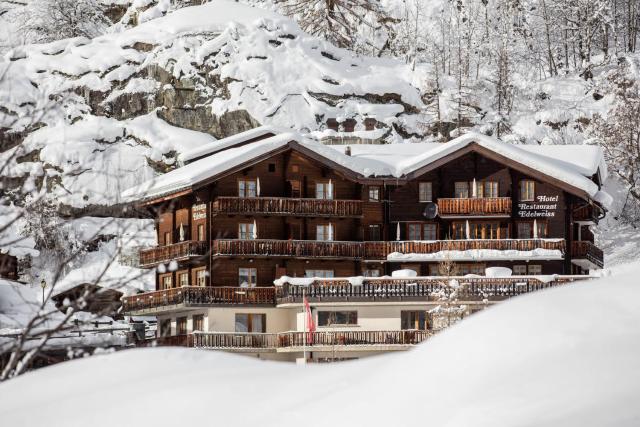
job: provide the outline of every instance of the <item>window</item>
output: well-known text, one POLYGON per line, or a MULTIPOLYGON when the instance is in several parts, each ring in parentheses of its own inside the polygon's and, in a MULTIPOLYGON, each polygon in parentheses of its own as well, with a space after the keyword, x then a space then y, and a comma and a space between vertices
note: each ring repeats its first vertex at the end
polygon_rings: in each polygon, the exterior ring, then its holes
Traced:
POLYGON ((437 225, 432 223, 409 223, 407 231, 408 239, 411 240, 437 240, 437 225))
POLYGON ((318 326, 348 325, 357 325, 357 311, 318 311, 318 326))
POLYGON ((237 313, 235 316, 235 332, 245 332, 262 333, 266 332, 266 314, 256 313, 237 313))
POLYGON ((197 227, 197 237, 198 241, 202 241, 206 240, 205 232, 205 228, 204 224, 199 224, 197 227))
POLYGON ((433 200, 432 189, 432 183, 430 182, 420 182, 419 185, 419 202, 430 202, 433 200))
POLYGON ((363 273, 364 277, 380 277, 380 270, 378 269, 365 269, 363 273))
POLYGON ((161 289, 164 290, 172 288, 172 275, 170 274, 162 276, 161 277, 161 289))
POLYGON ((196 270, 195 274, 196 278, 196 286, 198 286, 202 287, 206 286, 206 282, 207 272, 205 268, 201 268, 201 269, 196 270))
POLYGON ((489 223, 470 223, 469 227, 470 229, 470 239, 499 239, 499 223, 495 222, 489 223))
POLYGON ((204 315, 200 314, 202 315, 193 315, 192 320, 193 323, 192 328, 193 331, 204 331, 204 315))
POLYGON ((529 265, 528 268, 528 274, 531 275, 541 275, 542 273, 542 266, 540 265, 529 265))
POLYGON ((180 317, 176 319, 176 335, 183 335, 187 334, 187 317, 180 317))
POLYGON ((543 238, 547 237, 548 228, 547 226, 547 222, 543 221, 537 221, 537 237, 539 238, 543 238))
POLYGON ((333 278, 334 276, 334 271, 332 270, 305 270, 305 277, 310 278, 333 278))
POLYGON ((513 274, 516 275, 526 275, 527 273, 527 266, 525 265, 514 265, 513 268, 513 274))
POLYGON ((290 196, 296 198, 302 197, 301 196, 301 185, 299 180, 291 180, 289 181, 290 189, 290 196))
POLYGON ((169 319, 165 319, 160 322, 160 336, 163 337, 171 336, 171 320, 169 319))
POLYGON ((477 196, 480 197, 495 198, 499 197, 498 188, 498 182, 492 181, 487 181, 485 182, 484 183, 484 195, 482 196, 477 196))
POLYGON ((189 276, 188 272, 181 272, 178 274, 178 278, 179 284, 181 287, 190 285, 189 284, 189 276))
POLYGON ((423 240, 438 240, 437 231, 437 225, 435 224, 430 223, 428 224, 423 224, 423 237, 422 235, 423 240))
POLYGON ((427 330, 426 311, 401 311, 401 330, 427 330))
POLYGON ((238 197, 256 197, 257 193, 257 185, 256 180, 242 179, 238 181, 238 197))
POLYGON ((274 163, 269 163, 268 166, 268 171, 271 172, 275 172, 276 170, 276 164, 274 163))
POLYGON ((535 182, 531 180, 521 180, 520 183, 520 201, 533 201, 535 196, 535 182))
POLYGON ((454 239, 466 239, 466 224, 462 222, 454 222, 451 226, 451 238, 454 239))
POLYGON ((380 187, 378 186, 369 186, 369 201, 380 201, 380 187))
POLYGON ((465 182, 455 182, 454 187, 454 197, 457 198, 468 198, 469 196, 469 186, 468 182, 464 181, 465 182))
POLYGON ((474 274, 475 275, 484 275, 485 273, 486 265, 483 263, 468 263, 464 264, 457 264, 457 274, 460 275, 474 274))
POLYGON ((332 241, 334 240, 333 231, 333 225, 331 224, 324 224, 320 225, 316 225, 316 240, 321 241, 332 241))
POLYGON ((238 268, 238 280, 239 286, 244 287, 255 287, 257 283, 257 268, 238 268))
POLYGON ((330 181, 326 182, 316 182, 316 199, 333 199, 333 183, 330 181))
POLYGON ((531 222, 518 222, 517 225, 517 238, 522 239, 527 239, 532 238, 533 234, 533 223, 531 222))
POLYGON ((165 245, 169 245, 172 244, 172 233, 170 232, 165 232, 164 235, 164 243, 165 245))
POLYGON ((369 225, 369 240, 372 241, 380 241, 381 239, 381 226, 377 224, 371 224, 373 225, 369 225))
POLYGON ((408 240, 421 240, 421 224, 417 223, 412 223, 408 224, 408 240))
POLYGON ((254 223, 240 223, 239 226, 238 238, 240 239, 249 240, 255 239, 257 234, 257 230, 254 223))

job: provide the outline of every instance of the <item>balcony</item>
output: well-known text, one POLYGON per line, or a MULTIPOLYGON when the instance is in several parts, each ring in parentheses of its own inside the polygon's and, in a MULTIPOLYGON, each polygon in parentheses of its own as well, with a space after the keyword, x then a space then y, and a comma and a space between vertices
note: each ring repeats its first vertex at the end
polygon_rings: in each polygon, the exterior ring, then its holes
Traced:
POLYGON ((556 276, 550 281, 543 281, 536 277, 522 276, 514 276, 503 278, 473 277, 430 277, 398 279, 394 278, 364 278, 360 284, 352 284, 346 279, 316 279, 313 283, 304 286, 286 283, 282 287, 278 294, 278 304, 295 303, 300 303, 304 295, 313 302, 362 302, 385 301, 413 301, 436 302, 448 298, 455 289, 447 284, 453 279, 458 283, 457 296, 458 301, 471 302, 496 302, 512 297, 540 290, 559 286, 590 278, 590 276, 556 276))
POLYGON ((603 251, 591 242, 585 241, 573 241, 571 244, 571 254, 573 263, 585 269, 600 269, 604 267, 604 256, 603 251))
POLYGON ((140 268, 147 268, 174 260, 178 261, 205 255, 207 251, 207 247, 206 242, 200 241, 187 241, 174 244, 146 249, 140 251, 140 268))
POLYGON ((363 242, 348 242, 326 241, 300 240, 272 240, 260 239, 252 240, 230 239, 213 240, 212 249, 213 255, 236 256, 267 257, 286 257, 309 258, 340 259, 358 259, 362 258, 362 254, 363 242))
POLYGON ((439 215, 444 218, 476 216, 510 217, 512 208, 512 201, 510 197, 499 197, 495 198, 439 198, 437 201, 439 215))
POLYGON ((254 197, 250 198, 234 197, 219 197, 212 203, 212 211, 215 213, 234 214, 257 214, 303 216, 325 217, 329 216, 346 217, 358 217, 362 216, 362 202, 359 200, 334 200, 303 198, 265 197, 254 197))
POLYGON ((407 330, 399 331, 318 331, 311 333, 300 332, 264 333, 236 333, 214 332, 199 332, 193 334, 193 346, 197 348, 245 351, 268 350, 278 352, 302 351, 304 346, 310 351, 332 350, 336 347, 343 347, 335 349, 344 351, 346 347, 350 347, 354 350, 371 349, 395 349, 403 349, 421 343, 433 334, 429 331, 407 330))
POLYGON ((562 239, 472 239, 468 240, 449 240, 427 241, 399 241, 377 242, 365 242, 364 251, 364 255, 365 259, 386 259, 391 254, 397 253, 404 254, 433 254, 444 251, 492 250, 505 251, 532 251, 536 249, 557 250, 563 253, 565 249, 565 241, 562 239))
POLYGON ((222 305, 250 305, 254 306, 265 305, 275 305, 276 299, 276 289, 272 287, 243 288, 239 287, 182 287, 159 291, 149 292, 123 298, 123 313, 139 315, 186 307, 202 307, 222 305))

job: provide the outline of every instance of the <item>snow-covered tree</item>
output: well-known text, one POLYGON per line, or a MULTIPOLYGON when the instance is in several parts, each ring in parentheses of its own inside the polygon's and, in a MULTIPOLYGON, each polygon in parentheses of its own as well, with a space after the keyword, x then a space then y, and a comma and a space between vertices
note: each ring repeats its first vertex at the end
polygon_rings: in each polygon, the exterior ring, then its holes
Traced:
POLYGON ((361 50, 367 50, 371 53, 379 54, 389 48, 392 35, 391 25, 395 20, 387 12, 378 0, 276 0, 286 14, 296 20, 302 29, 307 33, 321 37, 340 47, 361 50))

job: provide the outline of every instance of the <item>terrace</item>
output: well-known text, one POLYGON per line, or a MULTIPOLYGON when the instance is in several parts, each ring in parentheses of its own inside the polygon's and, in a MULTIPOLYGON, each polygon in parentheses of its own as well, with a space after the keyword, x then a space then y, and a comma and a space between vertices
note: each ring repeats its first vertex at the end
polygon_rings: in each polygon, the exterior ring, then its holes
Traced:
POLYGON ((179 261, 204 256, 207 252, 207 247, 206 242, 200 241, 186 241, 178 243, 140 250, 140 268, 147 268, 151 267, 174 260, 179 261))

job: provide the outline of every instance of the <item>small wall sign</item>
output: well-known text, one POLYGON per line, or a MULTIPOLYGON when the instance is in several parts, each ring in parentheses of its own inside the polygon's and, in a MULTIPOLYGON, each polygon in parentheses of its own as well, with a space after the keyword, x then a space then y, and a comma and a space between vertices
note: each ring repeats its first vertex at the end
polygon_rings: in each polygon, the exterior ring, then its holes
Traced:
POLYGON ((558 208, 559 196, 557 195, 553 196, 539 195, 534 202, 518 202, 518 215, 522 218, 546 218, 555 217, 558 208))
POLYGON ((200 204, 196 205, 192 205, 192 220, 194 221, 204 219, 206 219, 207 216, 206 211, 206 204, 200 204))

